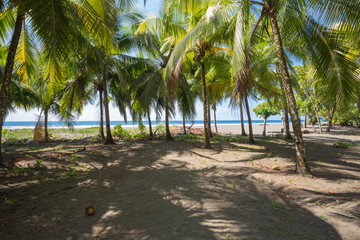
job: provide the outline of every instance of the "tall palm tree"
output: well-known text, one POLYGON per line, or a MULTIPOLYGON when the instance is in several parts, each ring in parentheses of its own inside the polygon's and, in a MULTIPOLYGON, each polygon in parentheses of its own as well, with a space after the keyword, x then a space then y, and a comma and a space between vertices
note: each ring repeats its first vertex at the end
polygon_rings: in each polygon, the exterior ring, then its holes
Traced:
MULTIPOLYGON (((4 77, 1 85, 0 96, 0 138, 10 92, 11 80, 14 68, 16 54, 22 34, 29 29, 36 34, 38 46, 42 46, 42 50, 46 57, 46 77, 49 77, 51 82, 56 82, 61 80, 61 66, 59 62, 71 49, 72 41, 85 42, 84 30, 94 35, 97 34, 92 26, 97 25, 99 29, 107 30, 106 26, 95 13, 95 6, 93 1, 55 0, 50 1, 44 0, 30 1, 24 0, 12 1, 1 1, 1 12, 0 25, 2 28, 0 30, 2 37, 7 36, 11 36, 4 73, 4 77), (12 14, 16 15, 14 25, 12 25, 12 21, 8 21, 12 14)), ((22 52, 26 53, 26 44, 21 44, 22 52)), ((2 164, 2 160, 0 160, 0 165, 2 164)), ((26 61, 28 59, 22 58, 26 61)))
MULTIPOLYGON (((226 29, 222 24, 223 22, 217 17, 216 13, 220 11, 226 12, 231 10, 233 6, 229 7, 223 5, 215 6, 215 1, 194 1, 185 8, 184 16, 193 16, 192 18, 188 18, 187 27, 187 33, 175 47, 169 59, 165 74, 165 79, 171 82, 175 82, 178 76, 180 75, 184 59, 190 54, 198 65, 200 66, 200 75, 202 90, 203 111, 204 121, 205 144, 205 148, 211 148, 210 139, 211 135, 209 125, 209 111, 206 76, 207 71, 206 67, 207 57, 215 53, 229 51, 220 45, 219 45, 226 29), (212 30, 217 27, 218 27, 216 33, 212 30)), ((182 5, 180 9, 184 8, 182 5)))

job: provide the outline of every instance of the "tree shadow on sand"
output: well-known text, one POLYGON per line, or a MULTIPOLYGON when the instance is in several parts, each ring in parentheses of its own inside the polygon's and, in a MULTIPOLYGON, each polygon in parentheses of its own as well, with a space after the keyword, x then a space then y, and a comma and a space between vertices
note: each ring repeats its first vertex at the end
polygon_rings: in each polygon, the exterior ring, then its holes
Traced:
POLYGON ((246 176, 255 169, 247 166, 232 165, 227 168, 214 164, 194 164, 200 157, 208 161, 225 151, 233 151, 229 146, 222 146, 222 150, 205 151, 200 156, 193 153, 201 151, 192 144, 175 142, 171 143, 158 142, 141 144, 119 144, 115 146, 93 146, 88 152, 84 152, 79 161, 90 161, 103 167, 99 169, 95 169, 78 178, 78 184, 74 187, 66 189, 67 186, 73 186, 72 182, 38 185, 31 190, 18 193, 19 203, 16 207, 9 209, 0 208, 5 219, 0 221, 0 238, 5 239, 341 239, 335 229, 325 220, 318 217, 298 204, 284 200, 270 185, 258 182, 246 176), (84 211, 90 204, 96 208, 96 213, 92 216, 87 216, 84 211), (91 156, 90 152, 99 152, 103 155, 91 156))

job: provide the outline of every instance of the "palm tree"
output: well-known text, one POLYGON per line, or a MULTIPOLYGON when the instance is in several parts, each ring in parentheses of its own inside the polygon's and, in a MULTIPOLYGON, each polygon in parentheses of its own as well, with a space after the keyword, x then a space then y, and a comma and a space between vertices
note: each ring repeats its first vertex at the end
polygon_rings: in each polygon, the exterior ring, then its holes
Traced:
MULTIPOLYGON (((46 75, 53 83, 61 80, 61 66, 59 62, 65 55, 66 53, 71 51, 71 45, 73 41, 79 42, 86 42, 83 34, 84 30, 95 35, 98 34, 90 27, 96 25, 100 28, 107 29, 99 17, 95 16, 93 1, 89 1, 57 0, 50 1, 44 0, 32 1, 20 0, 18 1, 1 1, 1 13, 3 17, 0 20, 2 29, 0 29, 2 37, 7 36, 11 36, 4 73, 4 77, 1 85, 0 96, 0 132, 1 132, 8 103, 10 91, 11 80, 14 68, 16 54, 22 34, 26 36, 27 26, 36 33, 38 46, 43 46, 41 50, 45 53, 47 70, 46 75), (6 21, 13 16, 11 14, 16 13, 15 24, 11 26, 12 21, 6 21), (53 8, 53 12, 48 10, 53 8)), ((26 45, 22 44, 22 52, 27 52, 26 45)), ((28 59, 22 58, 26 61, 28 59)))
MULTIPOLYGON (((224 11, 228 11, 232 8, 227 8, 223 5, 219 6, 214 6, 215 1, 195 1, 185 7, 186 9, 184 16, 195 16, 188 19, 187 27, 188 32, 175 47, 170 57, 166 68, 165 75, 166 81, 175 82, 180 75, 184 60, 188 55, 192 56, 195 61, 200 67, 200 75, 202 91, 203 110, 204 122, 205 144, 205 148, 210 148, 210 137, 211 137, 209 125, 209 111, 206 76, 207 71, 206 67, 207 57, 220 52, 228 51, 229 50, 215 44, 220 43, 226 28, 220 24, 222 23, 215 13, 224 11), (214 34, 213 29, 218 27, 217 31, 214 34)), ((180 5, 180 9, 184 8, 180 5)))
MULTIPOLYGON (((175 11, 179 4, 177 0, 164 0, 161 5, 162 6, 159 12, 159 16, 150 15, 145 19, 140 22, 137 30, 137 34, 145 34, 153 40, 149 43, 153 43, 154 47, 152 52, 148 47, 147 49, 151 57, 151 58, 159 62, 160 67, 159 71, 163 72, 168 63, 171 54, 176 44, 186 33, 186 31, 183 26, 182 19, 179 19, 175 11)), ((165 105, 165 140, 169 141, 173 139, 170 132, 169 119, 172 115, 174 95, 175 91, 171 90, 171 86, 168 81, 164 82, 165 90, 165 97, 164 101, 165 105)))

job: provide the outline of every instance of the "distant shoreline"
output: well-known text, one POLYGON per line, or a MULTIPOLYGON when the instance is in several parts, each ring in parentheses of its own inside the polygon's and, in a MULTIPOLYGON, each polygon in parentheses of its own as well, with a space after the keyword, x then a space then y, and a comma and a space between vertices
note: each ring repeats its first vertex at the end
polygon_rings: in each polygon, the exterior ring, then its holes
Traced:
MULTIPOLYGON (((10 121, 4 123, 4 128, 9 129, 25 129, 34 128, 36 124, 36 121, 10 121)), ((96 121, 75 121, 73 127, 78 129, 96 127, 100 125, 100 123, 96 121)), ((229 126, 240 125, 242 121, 236 120, 218 120, 217 123, 218 126, 229 126)), ((138 127, 138 123, 132 123, 130 120, 127 124, 123 121, 111 121, 111 127, 112 127, 118 124, 122 124, 124 128, 131 128, 138 127)), ((67 128, 64 122, 58 121, 50 121, 48 127, 52 129, 58 129, 67 128)), ((203 121, 197 120, 195 121, 187 121, 186 124, 187 127, 193 125, 193 127, 203 127, 203 121)), ((173 120, 175 121, 170 121, 170 126, 181 126, 183 125, 182 121, 173 120)), ((281 120, 268 120, 266 125, 278 124, 282 124, 281 120)), ((262 125, 264 120, 253 120, 251 124, 258 125, 262 125)), ((159 124, 165 124, 164 120, 158 122, 154 121, 151 126, 155 126, 159 124)), ((143 121, 144 125, 148 127, 148 121, 143 121)), ((243 122, 245 125, 249 124, 247 120, 243 122)), ((212 120, 211 124, 214 125, 214 123, 212 120)))

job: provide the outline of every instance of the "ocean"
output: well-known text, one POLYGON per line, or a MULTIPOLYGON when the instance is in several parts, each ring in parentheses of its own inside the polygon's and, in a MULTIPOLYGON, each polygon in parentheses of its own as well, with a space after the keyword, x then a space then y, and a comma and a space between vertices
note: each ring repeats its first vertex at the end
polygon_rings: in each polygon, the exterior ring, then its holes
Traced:
MULTIPOLYGON (((14 129, 25 128, 34 128, 36 124, 36 121, 5 121, 4 128, 14 129)), ((100 122, 98 121, 74 121, 73 124, 75 128, 85 128, 99 126, 100 122)), ((138 126, 138 122, 127 121, 129 122, 121 121, 111 121, 111 127, 118 124, 122 124, 123 126, 134 127, 138 126)), ((62 128, 67 127, 64 121, 49 121, 47 125, 51 128, 62 128)), ((217 120, 217 125, 238 125, 242 122, 239 120, 217 120)), ((193 121, 186 121, 187 126, 194 124, 194 126, 203 126, 203 120, 195 120, 193 121)), ((182 126, 183 122, 180 120, 170 120, 170 126, 182 126)), ((277 124, 281 123, 281 120, 268 120, 267 123, 270 124, 277 124)), ((165 124, 165 121, 152 121, 152 125, 165 124)), ((252 123, 255 124, 262 124, 264 120, 253 120, 252 123)), ((143 121, 144 125, 148 126, 148 121, 143 121)), ((244 122, 246 125, 248 122, 246 119, 244 122)), ((211 121, 213 125, 213 123, 215 122, 211 121)))

